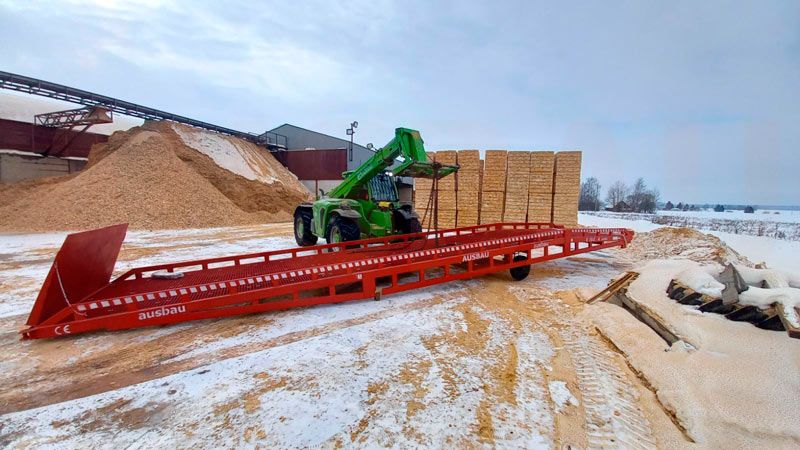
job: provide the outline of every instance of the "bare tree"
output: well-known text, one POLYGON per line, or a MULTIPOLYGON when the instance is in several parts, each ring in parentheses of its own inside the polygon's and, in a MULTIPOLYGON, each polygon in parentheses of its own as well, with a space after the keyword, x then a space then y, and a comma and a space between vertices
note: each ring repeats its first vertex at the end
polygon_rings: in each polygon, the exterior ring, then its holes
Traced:
POLYGON ((643 178, 639 177, 635 182, 626 200, 628 204, 633 210, 637 212, 641 212, 643 208, 643 204, 647 193, 647 186, 643 178))
POLYGON ((602 188, 597 178, 593 177, 588 177, 581 185, 579 204, 579 211, 599 211, 603 203, 600 199, 601 191, 602 188))
POLYGON ((652 213, 656 213, 657 205, 660 200, 660 192, 655 188, 651 188, 653 189, 646 190, 642 197, 642 201, 637 211, 641 212, 652 213))
POLYGON ((606 199, 606 203, 612 207, 616 206, 619 202, 623 201, 628 196, 629 188, 624 182, 620 181, 616 181, 608 188, 606 199))

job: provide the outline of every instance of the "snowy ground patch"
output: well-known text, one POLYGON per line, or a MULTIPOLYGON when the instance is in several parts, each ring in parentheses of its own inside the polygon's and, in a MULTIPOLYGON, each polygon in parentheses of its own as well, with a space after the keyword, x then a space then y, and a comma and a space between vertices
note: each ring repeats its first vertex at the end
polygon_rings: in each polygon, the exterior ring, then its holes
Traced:
POLYGON ((556 412, 559 413, 566 405, 573 405, 577 406, 579 402, 569 389, 564 381, 550 381, 548 385, 550 395, 556 407, 556 412))

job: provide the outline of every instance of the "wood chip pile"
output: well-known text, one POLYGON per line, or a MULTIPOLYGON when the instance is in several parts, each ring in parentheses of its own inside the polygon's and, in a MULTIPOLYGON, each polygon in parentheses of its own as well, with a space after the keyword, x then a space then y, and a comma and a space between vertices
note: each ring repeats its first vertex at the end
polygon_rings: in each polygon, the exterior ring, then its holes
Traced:
POLYGON ((129 223, 132 229, 162 229, 201 228, 290 221, 296 204, 312 199, 311 195, 296 178, 270 154, 263 149, 240 139, 166 122, 147 122, 142 126, 112 134, 107 142, 93 146, 86 169, 75 174, 0 185, 0 231, 17 231, 85 230, 120 223, 129 223), (210 154, 240 173, 223 168, 210 154))

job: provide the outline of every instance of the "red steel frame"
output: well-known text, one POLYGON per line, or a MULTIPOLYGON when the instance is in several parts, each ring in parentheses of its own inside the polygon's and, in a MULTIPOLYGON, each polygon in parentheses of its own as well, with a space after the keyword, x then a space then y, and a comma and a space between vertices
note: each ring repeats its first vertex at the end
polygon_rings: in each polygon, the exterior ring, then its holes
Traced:
POLYGON ((128 225, 121 225, 69 235, 59 251, 31 312, 23 338, 47 338, 99 330, 117 330, 176 323, 186 321, 365 299, 476 276, 611 247, 625 247, 633 237, 633 231, 621 228, 587 228, 569 229, 545 223, 499 223, 396 236, 150 266, 132 269, 113 280, 109 279, 128 225), (181 272, 181 278, 169 279, 151 276, 157 272, 181 272), (514 261, 514 255, 526 255, 528 259, 514 261))

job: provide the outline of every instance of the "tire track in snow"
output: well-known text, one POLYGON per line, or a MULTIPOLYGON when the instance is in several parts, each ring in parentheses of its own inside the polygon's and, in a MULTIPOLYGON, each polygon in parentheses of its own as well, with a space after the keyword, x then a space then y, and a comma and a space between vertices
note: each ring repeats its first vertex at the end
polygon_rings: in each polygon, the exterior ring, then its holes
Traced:
POLYGON ((590 448, 610 449, 612 448, 657 449, 656 443, 650 430, 650 425, 638 406, 638 391, 616 364, 602 342, 576 323, 572 323, 570 328, 558 330, 565 345, 570 351, 577 375, 586 413, 586 430, 590 448))

